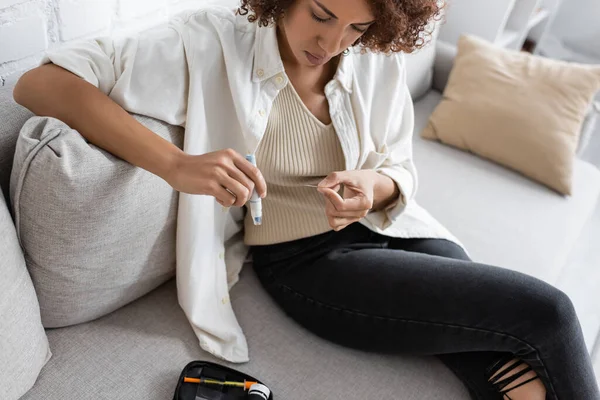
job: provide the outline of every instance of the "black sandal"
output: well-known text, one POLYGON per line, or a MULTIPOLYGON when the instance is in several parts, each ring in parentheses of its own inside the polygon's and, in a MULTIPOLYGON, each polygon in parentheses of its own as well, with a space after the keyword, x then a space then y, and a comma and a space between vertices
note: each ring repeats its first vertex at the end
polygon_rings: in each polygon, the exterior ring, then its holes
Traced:
POLYGON ((486 370, 486 375, 488 380, 499 393, 511 400, 512 400, 508 394, 511 391, 539 378, 537 375, 509 389, 506 389, 507 386, 527 373, 533 370, 531 365, 524 369, 513 375, 503 379, 507 374, 525 363, 521 360, 517 359, 511 354, 500 359, 486 370), (516 361, 505 368, 501 373, 492 378, 499 370, 511 360, 515 360, 516 361))

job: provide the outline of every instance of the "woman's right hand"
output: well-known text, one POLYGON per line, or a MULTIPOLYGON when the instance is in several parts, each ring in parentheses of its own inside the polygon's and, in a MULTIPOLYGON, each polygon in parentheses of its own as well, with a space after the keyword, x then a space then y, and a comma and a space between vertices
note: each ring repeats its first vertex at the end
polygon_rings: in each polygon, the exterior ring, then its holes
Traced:
POLYGON ((227 149, 201 155, 192 155, 185 153, 181 153, 170 172, 167 181, 172 187, 180 192, 213 196, 221 205, 227 207, 234 206, 241 207, 249 200, 255 187, 259 197, 264 198, 267 192, 266 183, 260 171, 235 150, 227 149))

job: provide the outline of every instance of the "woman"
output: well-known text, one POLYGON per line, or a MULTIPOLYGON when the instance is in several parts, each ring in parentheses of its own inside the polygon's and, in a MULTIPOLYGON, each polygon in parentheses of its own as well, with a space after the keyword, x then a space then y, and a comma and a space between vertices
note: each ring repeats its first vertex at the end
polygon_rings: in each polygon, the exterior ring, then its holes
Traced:
POLYGON ((252 246, 254 268, 265 289, 290 316, 314 333, 337 343, 366 350, 436 355, 465 383, 474 399, 600 399, 598 389, 573 305, 564 293, 534 278, 516 272, 471 261, 459 243, 413 202, 417 176, 411 159, 412 105, 406 87, 402 53, 420 47, 427 24, 442 12, 437 0, 243 0, 237 16, 217 8, 186 16, 168 30, 119 47, 111 42, 96 42, 75 52, 54 55, 47 60, 64 66, 99 87, 103 94, 54 65, 43 66, 25 75, 15 89, 15 100, 38 114, 59 117, 95 144, 160 176, 181 192, 213 196, 221 205, 242 207, 255 189, 263 199, 264 223, 257 227, 248 213, 245 222, 245 242, 252 246), (210 141, 213 148, 222 148, 224 137, 243 140, 250 152, 255 153, 259 168, 251 166, 238 151, 227 149, 199 155, 186 154, 138 125, 122 108, 186 126, 186 141, 210 141), (237 118, 214 117, 211 102, 222 105, 228 101, 237 118), (68 55, 80 61, 65 61, 68 55), (389 57, 376 52, 397 54, 389 57))

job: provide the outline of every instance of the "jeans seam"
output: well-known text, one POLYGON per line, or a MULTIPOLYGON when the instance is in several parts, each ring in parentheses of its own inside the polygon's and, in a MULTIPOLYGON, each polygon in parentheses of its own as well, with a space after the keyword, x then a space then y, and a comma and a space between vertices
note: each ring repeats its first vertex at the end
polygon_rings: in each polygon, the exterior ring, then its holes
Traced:
MULTIPOLYGON (((495 331, 487 329, 469 327, 456 324, 452 324, 440 322, 424 321, 414 320, 406 318, 395 318, 372 315, 323 303, 295 290, 289 286, 284 284, 280 284, 282 288, 293 294, 301 297, 314 303, 326 308, 329 308, 335 311, 340 311, 359 316, 374 319, 381 319, 391 321, 438 325, 442 326, 483 332, 501 336, 508 337, 524 344, 534 351, 537 358, 549 379, 550 381, 550 376, 544 362, 540 359, 538 350, 534 346, 523 340, 507 333, 495 331)), ((558 398, 554 389, 552 382, 549 382, 550 388, 555 398, 558 398)))

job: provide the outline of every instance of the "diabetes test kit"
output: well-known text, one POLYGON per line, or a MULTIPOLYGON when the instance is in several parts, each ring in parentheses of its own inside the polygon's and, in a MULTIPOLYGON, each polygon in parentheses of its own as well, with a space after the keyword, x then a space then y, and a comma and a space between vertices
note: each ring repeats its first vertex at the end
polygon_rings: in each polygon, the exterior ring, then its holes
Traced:
POLYGON ((273 400, 273 395, 270 389, 264 384, 251 376, 227 367, 205 361, 191 361, 183 370, 178 380, 173 400, 273 400))

